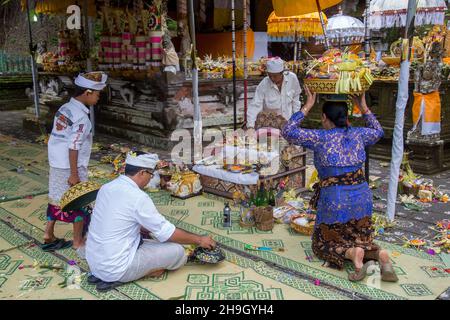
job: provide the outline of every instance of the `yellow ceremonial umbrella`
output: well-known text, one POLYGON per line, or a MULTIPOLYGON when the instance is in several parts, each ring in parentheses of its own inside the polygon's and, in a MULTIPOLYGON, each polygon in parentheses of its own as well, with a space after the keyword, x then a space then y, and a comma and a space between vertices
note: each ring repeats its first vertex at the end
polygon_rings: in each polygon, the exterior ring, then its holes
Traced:
MULTIPOLYGON (((307 0, 303 1, 297 0, 272 0, 273 7, 275 12, 278 16, 283 17, 297 15, 307 14, 315 12, 322 12, 322 10, 339 4, 343 0, 307 0)), ((328 39, 326 33, 325 23, 321 15, 319 15, 321 22, 324 35, 325 44, 326 48, 330 48, 329 47, 328 39)))
POLYGON ((277 16, 289 16, 306 14, 318 11, 320 11, 338 4, 343 1, 341 0, 283 0, 272 0, 273 7, 277 16))
POLYGON ((324 13, 316 12, 302 15, 283 17, 276 16, 275 11, 272 12, 267 21, 268 35, 275 37, 295 37, 294 60, 295 62, 297 60, 298 44, 298 37, 310 37, 324 34, 324 29, 321 22, 327 23, 327 18, 324 13))
MULTIPOLYGON (((267 31, 268 35, 276 37, 284 37, 295 36, 310 37, 319 35, 323 34, 323 30, 320 17, 318 12, 301 15, 284 17, 280 17, 276 15, 274 10, 270 15, 267 21, 267 31)), ((321 13, 323 19, 326 24, 327 22, 327 18, 324 13, 321 13)))

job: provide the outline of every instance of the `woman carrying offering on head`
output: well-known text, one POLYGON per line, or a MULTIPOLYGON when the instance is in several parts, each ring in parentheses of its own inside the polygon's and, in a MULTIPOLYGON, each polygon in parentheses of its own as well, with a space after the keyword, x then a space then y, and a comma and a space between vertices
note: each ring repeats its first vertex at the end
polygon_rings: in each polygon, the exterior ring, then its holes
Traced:
POLYGON ((373 264, 373 260, 378 260, 381 268, 382 280, 394 282, 398 280, 391 263, 387 252, 373 242, 374 237, 371 220, 372 212, 372 193, 365 178, 362 167, 366 158, 365 147, 375 144, 383 135, 382 127, 367 106, 364 94, 352 98, 360 110, 366 123, 366 127, 350 127, 348 120, 347 104, 343 102, 326 102, 323 106, 321 121, 324 129, 304 129, 299 126, 314 105, 316 94, 305 88, 307 102, 300 111, 295 113, 284 127, 282 133, 284 138, 289 142, 306 147, 314 151, 314 164, 318 172, 320 180, 315 194, 311 200, 311 207, 317 210, 315 229, 312 238, 312 249, 315 255, 328 262, 332 266, 342 269, 346 258, 354 263, 355 272, 349 274, 349 281, 360 281, 364 279, 368 267, 373 264))

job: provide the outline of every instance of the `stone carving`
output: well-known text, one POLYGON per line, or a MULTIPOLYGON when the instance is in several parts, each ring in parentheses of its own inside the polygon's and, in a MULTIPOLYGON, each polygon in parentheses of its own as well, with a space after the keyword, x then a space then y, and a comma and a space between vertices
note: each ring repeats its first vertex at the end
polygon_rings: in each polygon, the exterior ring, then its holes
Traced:
POLYGON ((187 20, 182 20, 184 21, 179 21, 179 35, 182 37, 180 49, 181 57, 184 58, 188 57, 190 55, 191 47, 191 40, 187 20))
POLYGON ((443 66, 442 59, 443 51, 441 43, 434 42, 431 49, 429 53, 429 59, 423 64, 419 65, 416 71, 414 76, 415 82, 415 91, 423 94, 427 94, 439 90, 442 78, 442 70, 443 66))
MULTIPOLYGON (((419 65, 414 74, 415 87, 414 91, 424 94, 428 94, 439 90, 441 84, 443 63, 442 64, 443 51, 442 44, 434 41, 428 54, 428 58, 425 63, 419 65)), ((415 129, 408 132, 407 137, 407 142, 427 142, 429 143, 440 139, 440 133, 434 134, 422 135, 422 121, 419 121, 415 129)))
POLYGON ((52 96, 57 96, 61 95, 63 91, 63 87, 64 87, 61 81, 57 78, 44 78, 39 80, 39 86, 41 94, 52 96))
MULTIPOLYGON (((218 88, 217 92, 217 96, 220 102, 224 104, 227 107, 231 107, 233 104, 233 86, 234 85, 230 84, 229 85, 225 85, 218 88)), ((236 89, 236 94, 238 100, 241 94, 242 94, 244 90, 242 86, 237 86, 236 89)))
POLYGON ((119 92, 122 98, 125 102, 125 104, 129 107, 133 107, 134 103, 135 95, 135 91, 131 84, 130 86, 124 86, 119 89, 119 92))
POLYGON ((169 72, 171 72, 175 74, 179 69, 179 59, 174 46, 169 35, 170 34, 165 33, 163 39, 163 55, 162 62, 164 66, 165 66, 164 71, 169 72))

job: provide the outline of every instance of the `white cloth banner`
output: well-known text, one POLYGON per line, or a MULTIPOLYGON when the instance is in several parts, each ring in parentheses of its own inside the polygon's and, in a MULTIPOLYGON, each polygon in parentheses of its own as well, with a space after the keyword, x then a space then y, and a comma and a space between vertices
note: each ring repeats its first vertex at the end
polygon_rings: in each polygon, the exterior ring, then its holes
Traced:
POLYGON ((400 76, 398 86, 398 94, 396 104, 396 113, 392 146, 392 155, 390 167, 390 176, 388 189, 387 214, 390 221, 394 220, 395 214, 395 208, 397 196, 400 168, 403 157, 404 147, 403 133, 404 129, 404 114, 408 98, 408 86, 410 62, 405 60, 401 63, 400 72, 400 76))

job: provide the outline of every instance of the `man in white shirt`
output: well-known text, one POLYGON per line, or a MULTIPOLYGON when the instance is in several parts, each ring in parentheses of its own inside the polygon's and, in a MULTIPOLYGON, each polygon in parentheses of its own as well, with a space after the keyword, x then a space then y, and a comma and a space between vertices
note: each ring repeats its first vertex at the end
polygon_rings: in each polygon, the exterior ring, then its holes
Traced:
POLYGON ((284 61, 277 57, 267 60, 267 71, 268 75, 258 85, 253 99, 247 110, 247 129, 254 128, 258 114, 262 111, 271 111, 283 116, 287 121, 296 112, 300 110, 300 100, 301 88, 297 77, 295 74, 284 69, 284 61))
POLYGON ((166 270, 174 270, 180 268, 188 261, 182 244, 195 244, 203 248, 212 249, 217 245, 211 237, 192 234, 177 228, 159 213, 150 197, 142 190, 149 182, 159 159, 156 154, 137 153, 129 152, 126 159, 125 175, 120 176, 111 182, 104 185, 98 193, 86 243, 86 258, 92 275, 88 278, 88 282, 97 284, 97 290, 102 291, 109 290, 121 284, 139 279, 145 276, 159 276, 166 270), (140 233, 141 227, 150 231, 156 240, 142 239, 140 233))
POLYGON ((75 250, 83 247, 85 242, 84 235, 89 219, 89 210, 75 210, 63 213, 58 205, 64 193, 72 186, 82 181, 88 181, 88 165, 91 152, 92 140, 91 131, 92 127, 89 117, 89 106, 97 105, 100 95, 100 91, 104 89, 106 85, 107 75, 101 72, 90 72, 92 73, 80 74, 75 80, 75 92, 69 102, 60 107, 55 116, 52 130, 48 144, 49 174, 49 202, 47 210, 47 224, 44 236, 44 243, 41 248, 45 251, 52 251, 72 246, 75 250), (57 220, 73 224, 73 242, 62 239, 57 239, 54 234, 55 224, 57 220))

